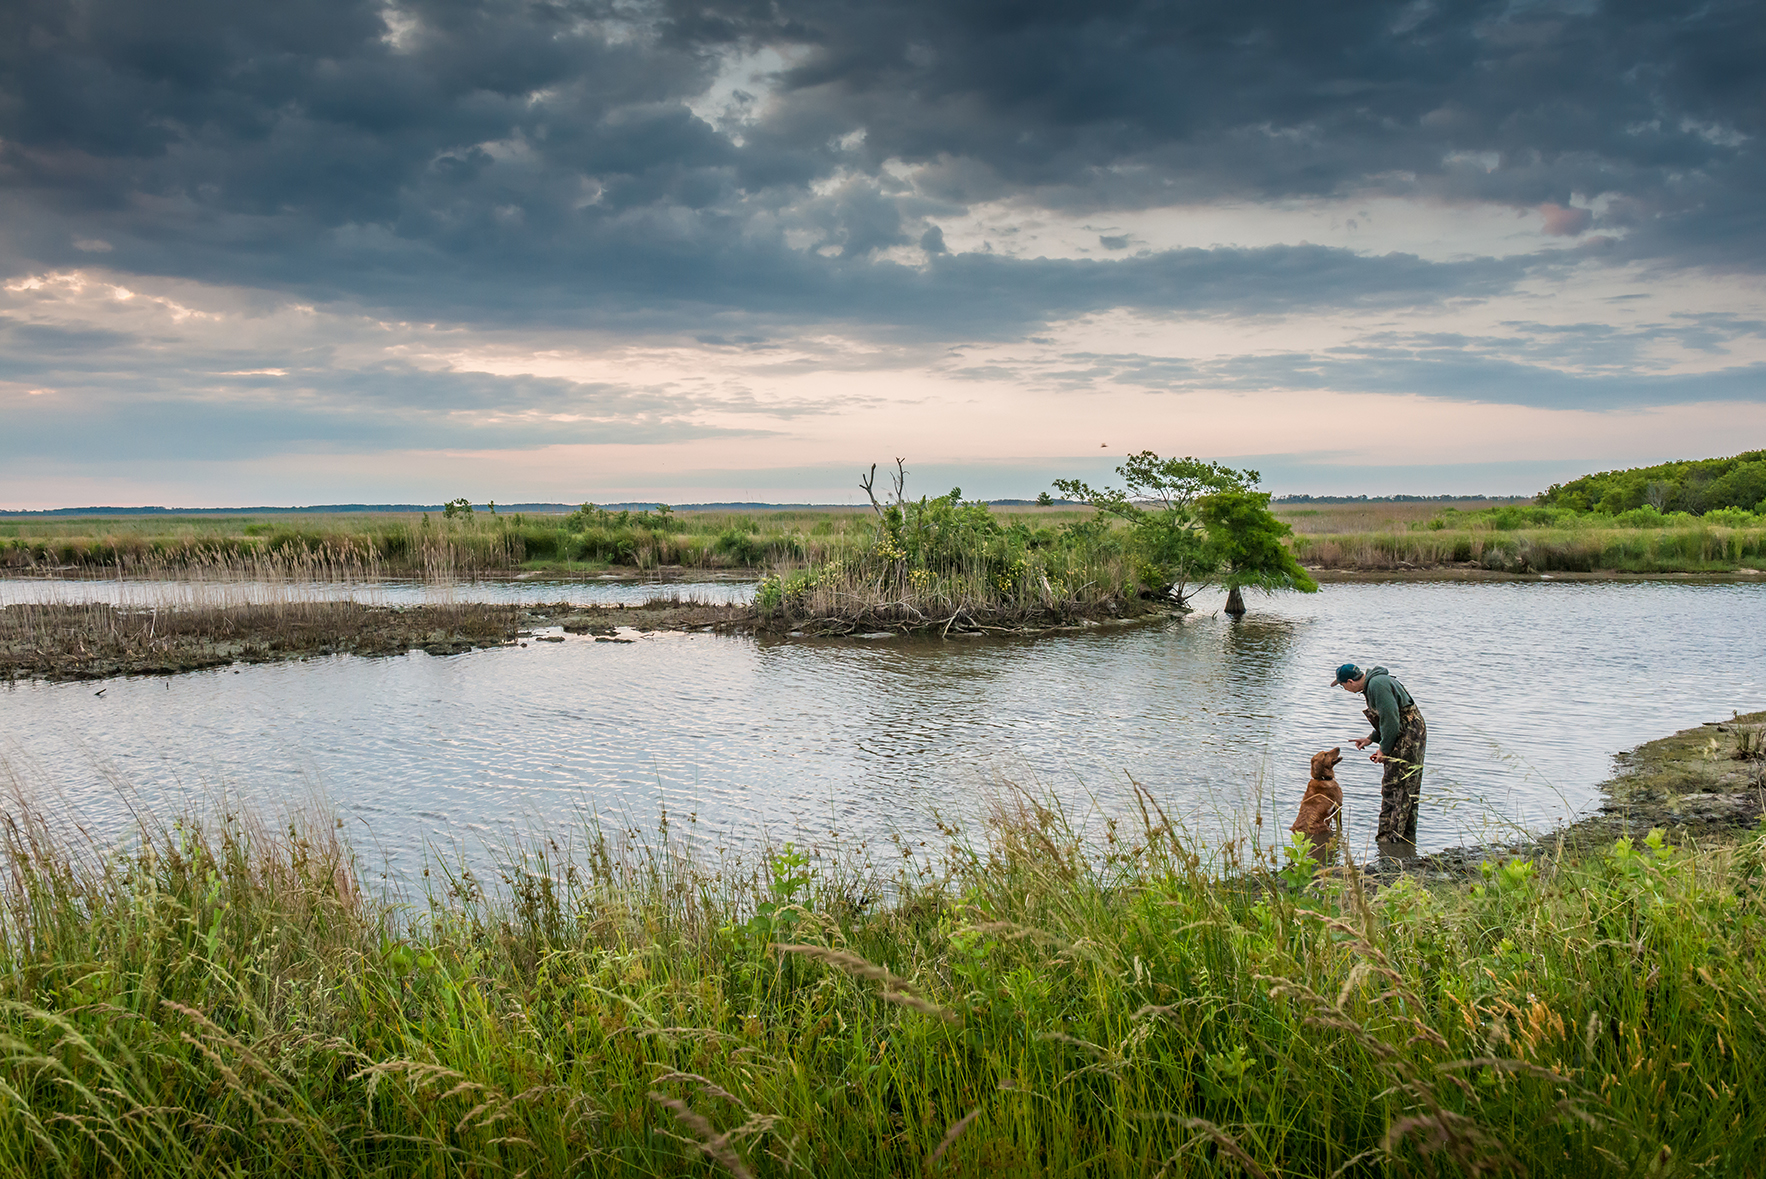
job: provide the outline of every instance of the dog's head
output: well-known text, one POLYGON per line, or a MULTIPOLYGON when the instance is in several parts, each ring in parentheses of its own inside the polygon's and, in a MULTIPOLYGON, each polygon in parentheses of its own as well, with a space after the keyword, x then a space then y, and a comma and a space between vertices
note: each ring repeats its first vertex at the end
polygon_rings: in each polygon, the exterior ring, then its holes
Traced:
POLYGON ((1336 747, 1314 754, 1311 759, 1311 777, 1316 780, 1329 780, 1334 778, 1333 767, 1342 760, 1340 747, 1336 747))

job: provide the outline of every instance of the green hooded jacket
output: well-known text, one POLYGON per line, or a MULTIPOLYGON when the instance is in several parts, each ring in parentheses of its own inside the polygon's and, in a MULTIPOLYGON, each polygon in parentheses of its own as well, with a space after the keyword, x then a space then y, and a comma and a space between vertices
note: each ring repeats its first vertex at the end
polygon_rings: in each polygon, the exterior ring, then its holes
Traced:
POLYGON ((1402 684, 1390 675, 1385 667, 1372 667, 1366 673, 1364 696, 1367 707, 1378 713, 1379 718, 1377 730, 1370 735, 1383 752, 1390 752, 1391 744, 1396 741, 1401 731, 1401 709, 1415 705, 1414 701, 1402 684))

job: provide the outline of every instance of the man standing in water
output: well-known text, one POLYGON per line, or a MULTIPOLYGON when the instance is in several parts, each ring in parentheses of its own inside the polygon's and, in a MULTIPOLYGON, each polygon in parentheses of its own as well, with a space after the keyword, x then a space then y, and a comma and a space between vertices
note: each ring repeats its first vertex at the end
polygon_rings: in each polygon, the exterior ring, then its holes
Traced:
POLYGON ((1374 729, 1369 736, 1354 740, 1358 750, 1377 743, 1370 760, 1383 766, 1382 801, 1376 837, 1384 853, 1400 855, 1414 854, 1417 815, 1426 745, 1426 728, 1422 715, 1407 690, 1381 666, 1364 671, 1350 662, 1338 667, 1333 684, 1351 692, 1363 694, 1367 706, 1363 711, 1374 729))

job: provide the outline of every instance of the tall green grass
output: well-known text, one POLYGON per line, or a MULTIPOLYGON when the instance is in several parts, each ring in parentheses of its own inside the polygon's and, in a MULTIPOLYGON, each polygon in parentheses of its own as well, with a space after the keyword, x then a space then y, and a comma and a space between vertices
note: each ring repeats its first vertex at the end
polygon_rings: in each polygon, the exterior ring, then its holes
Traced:
POLYGON ((1070 522, 1059 528, 1002 520, 983 506, 942 498, 895 506, 877 526, 825 547, 818 562, 779 562, 758 584, 754 608, 763 619, 826 631, 894 628, 959 630, 1063 621, 1108 610, 1137 611, 1144 584, 1121 530, 1091 521, 1070 522))
POLYGON ((1766 925, 1766 834, 1704 853, 1650 842, 1492 868, 1472 887, 1401 881, 1375 894, 1243 842, 1204 858, 1149 806, 1141 826, 1115 825, 1089 846, 1055 813, 1028 800, 937 849, 886 846, 831 859, 784 846, 754 862, 705 861, 663 832, 648 845, 530 843, 509 852, 492 879, 433 866, 428 895, 398 906, 363 890, 349 852, 326 826, 270 831, 236 820, 150 833, 135 850, 104 853, 58 840, 17 809, 7 818, 0 977, 0 1172, 21 1175, 935 1175, 1752 1174, 1766 1150, 1766 993, 1759 954, 1766 925))
MULTIPOLYGON (((884 534, 871 511, 815 510, 676 513, 587 510, 565 516, 475 514, 471 518, 335 516, 178 520, 74 520, 8 525, 16 535, 0 537, 0 568, 18 573, 64 570, 135 577, 335 581, 406 575, 445 578, 520 569, 570 571, 672 567, 706 570, 757 570, 778 578, 783 616, 851 616, 856 602, 875 620, 915 623, 915 613, 942 618, 983 601, 997 615, 1092 609, 1103 598, 1134 598, 1141 580, 1118 530, 1091 522, 1090 513, 1072 509, 985 509, 992 527, 946 530, 962 544, 925 549, 884 534), (877 564, 884 538, 905 554, 894 560, 895 585, 877 564)), ((1467 564, 1513 572, 1719 572, 1766 562, 1766 519, 1731 509, 1695 516, 1640 508, 1618 516, 1527 504, 1463 512, 1412 504, 1276 509, 1297 533, 1288 541, 1299 560, 1313 567, 1373 570, 1467 564)), ((958 504, 952 515, 978 507, 958 504)))
POLYGON ((1640 573, 1725 572, 1766 562, 1766 526, 1737 528, 1694 522, 1677 526, 1620 528, 1594 527, 1509 529, 1449 529, 1382 533, 1301 535, 1291 540, 1298 560, 1313 567, 1368 570, 1465 565, 1510 572, 1621 572, 1640 573))
POLYGON ((209 521, 204 529, 172 525, 171 530, 144 530, 134 521, 83 522, 85 531, 45 535, 22 535, 0 539, 0 567, 15 572, 71 569, 87 573, 135 577, 329 581, 365 579, 400 573, 444 577, 518 566, 523 554, 520 535, 494 518, 483 521, 448 521, 438 518, 433 521, 329 518, 258 526, 248 519, 234 522, 231 531, 209 521))
POLYGON ((1365 530, 1330 532, 1315 528, 1294 537, 1294 551, 1302 562, 1327 568, 1383 569, 1461 564, 1512 572, 1614 572, 1655 573, 1730 571, 1766 560, 1766 518, 1729 508, 1695 516, 1643 507, 1615 515, 1561 507, 1509 504, 1472 511, 1440 510, 1426 516, 1397 517, 1365 530))
MULTIPOLYGON (((61 568, 131 576, 228 575, 334 580, 339 577, 408 574, 440 576, 511 570, 686 567, 711 570, 818 564, 868 544, 875 531, 871 511, 799 510, 741 512, 689 512, 611 511, 588 506, 565 515, 375 516, 72 519, 8 525, 0 533, 0 567, 21 573, 61 568)), ((1044 529, 1088 515, 1075 511, 1031 509, 1020 513, 1044 529)))

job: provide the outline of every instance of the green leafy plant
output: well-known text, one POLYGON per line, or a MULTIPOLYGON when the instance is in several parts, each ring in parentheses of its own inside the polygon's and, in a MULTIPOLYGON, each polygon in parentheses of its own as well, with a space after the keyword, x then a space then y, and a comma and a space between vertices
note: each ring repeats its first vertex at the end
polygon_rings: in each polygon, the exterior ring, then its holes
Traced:
POLYGON ((1206 529, 1206 544, 1214 579, 1228 591, 1227 612, 1243 614, 1242 590, 1249 588, 1268 594, 1282 589, 1310 593, 1317 592, 1318 584, 1299 563, 1284 541, 1293 531, 1269 511, 1270 494, 1241 488, 1225 488, 1198 500, 1198 517, 1206 529))
POLYGON ((1247 489, 1258 481, 1258 473, 1191 457, 1165 459, 1148 450, 1131 456, 1115 470, 1124 481, 1124 488, 1095 488, 1080 480, 1060 479, 1053 486, 1065 496, 1092 505, 1101 519, 1112 517, 1126 522, 1140 577, 1150 596, 1174 599, 1180 606, 1216 572, 1220 557, 1210 550, 1198 503, 1206 496, 1223 491, 1247 489))
POLYGON ((1292 530, 1269 511, 1270 494, 1254 490, 1260 474, 1190 457, 1165 459, 1148 450, 1129 457, 1117 470, 1125 487, 1097 489, 1079 480, 1056 480, 1055 485, 1063 494, 1095 506, 1100 518, 1125 520, 1141 580, 1151 596, 1172 598, 1181 606, 1202 586, 1219 585, 1229 590, 1228 612, 1243 613, 1242 591, 1248 587, 1268 592, 1285 589, 1313 592, 1318 588, 1284 543, 1292 530))

